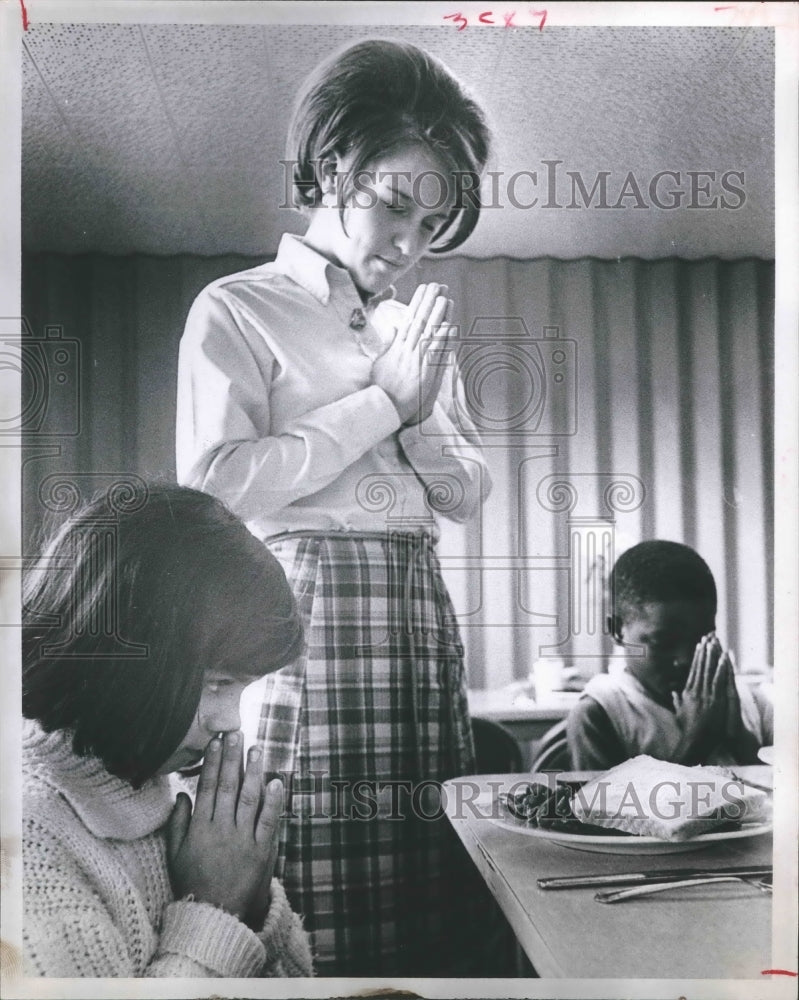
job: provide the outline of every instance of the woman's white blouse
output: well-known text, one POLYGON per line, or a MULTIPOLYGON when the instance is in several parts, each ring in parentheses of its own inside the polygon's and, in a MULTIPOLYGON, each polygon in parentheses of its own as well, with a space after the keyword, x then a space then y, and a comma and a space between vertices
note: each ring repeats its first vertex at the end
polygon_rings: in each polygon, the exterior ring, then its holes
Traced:
POLYGON ((203 289, 191 308, 180 347, 176 439, 178 482, 216 495, 230 506, 260 539, 289 530, 355 531, 434 530, 438 514, 460 522, 474 515, 491 487, 473 427, 465 416, 460 384, 448 368, 434 412, 421 424, 404 428, 389 396, 371 380, 372 361, 384 351, 407 306, 381 295, 364 306, 347 271, 336 267, 294 235, 283 236, 275 262, 222 278, 203 289))

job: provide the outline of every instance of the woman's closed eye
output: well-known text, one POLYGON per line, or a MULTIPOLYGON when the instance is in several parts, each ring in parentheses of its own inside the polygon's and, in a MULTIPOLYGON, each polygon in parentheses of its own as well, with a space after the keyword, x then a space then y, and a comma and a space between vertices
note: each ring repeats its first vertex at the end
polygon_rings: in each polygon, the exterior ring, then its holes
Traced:
MULTIPOLYGON (((438 216, 426 216, 420 222, 420 228, 427 233, 432 234, 436 233, 446 221, 446 217, 438 216)), ((387 211, 393 215, 401 218, 408 216, 409 212, 408 206, 400 204, 394 200, 385 200, 381 199, 381 203, 387 211)))
POLYGON ((404 217, 408 212, 407 207, 393 200, 389 201, 381 199, 381 203, 385 208, 389 212, 393 215, 404 217))
POLYGON ((205 689, 212 693, 217 693, 220 691, 230 687, 236 682, 231 678, 210 678, 205 683, 205 689))

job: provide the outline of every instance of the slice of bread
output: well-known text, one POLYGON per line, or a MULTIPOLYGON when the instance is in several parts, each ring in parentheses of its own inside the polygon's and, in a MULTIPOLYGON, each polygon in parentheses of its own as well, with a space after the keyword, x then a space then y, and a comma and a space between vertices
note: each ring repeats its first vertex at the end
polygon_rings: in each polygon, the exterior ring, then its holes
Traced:
POLYGON ((612 769, 582 786, 571 799, 572 811, 581 822, 643 836, 651 836, 670 841, 684 841, 730 822, 766 818, 767 794, 743 783, 727 768, 712 766, 687 766, 665 762, 646 755, 640 755, 612 769))

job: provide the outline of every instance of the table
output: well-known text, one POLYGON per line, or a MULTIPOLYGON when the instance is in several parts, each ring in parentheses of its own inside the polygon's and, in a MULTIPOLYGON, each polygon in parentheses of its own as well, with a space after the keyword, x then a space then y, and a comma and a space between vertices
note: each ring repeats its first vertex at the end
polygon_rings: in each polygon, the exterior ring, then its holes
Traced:
MULTIPOLYGON (((596 889, 540 890, 535 879, 546 876, 770 863, 773 849, 770 835, 731 841, 693 852, 661 855, 614 855, 579 851, 501 828, 483 815, 497 791, 530 779, 530 774, 463 777, 446 782, 446 812, 454 828, 512 926, 520 944, 541 977, 585 979, 762 979, 760 971, 771 967, 771 898, 750 885, 730 883, 671 890, 667 893, 605 906, 593 899, 596 889)), ((735 773, 763 784, 771 784, 771 768, 755 765, 737 768, 735 773)))

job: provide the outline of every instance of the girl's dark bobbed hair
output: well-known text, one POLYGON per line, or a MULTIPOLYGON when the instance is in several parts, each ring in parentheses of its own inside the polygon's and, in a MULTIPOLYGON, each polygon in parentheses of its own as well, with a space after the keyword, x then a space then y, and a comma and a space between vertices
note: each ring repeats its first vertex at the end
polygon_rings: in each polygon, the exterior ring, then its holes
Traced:
POLYGON ((354 178, 381 157, 410 144, 424 144, 452 172, 455 182, 455 207, 436 235, 436 240, 447 239, 430 250, 436 254, 451 250, 462 244, 476 227, 481 207, 479 184, 489 156, 490 132, 480 106, 441 62, 420 48, 406 42, 374 39, 357 43, 327 58, 309 75, 298 94, 289 131, 286 158, 291 169, 295 206, 303 211, 320 205, 322 194, 319 178, 319 164, 334 154, 351 157, 350 169, 342 191, 341 208, 354 187, 354 178))
POLYGON ((170 485, 143 484, 105 491, 71 516, 54 535, 36 566, 26 574, 23 586, 23 715, 37 720, 46 731, 68 731, 76 754, 97 756, 109 771, 137 786, 158 772, 187 734, 198 709, 206 670, 219 669, 249 680, 289 663, 302 649, 302 627, 288 583, 278 561, 221 502, 201 492, 170 485))

